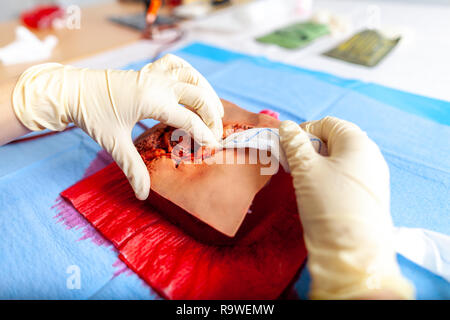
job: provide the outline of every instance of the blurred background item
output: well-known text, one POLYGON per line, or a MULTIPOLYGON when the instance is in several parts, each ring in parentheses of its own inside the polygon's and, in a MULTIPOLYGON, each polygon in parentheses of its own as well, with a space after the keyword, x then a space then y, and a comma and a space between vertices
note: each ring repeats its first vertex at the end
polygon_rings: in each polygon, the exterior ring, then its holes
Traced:
POLYGON ((37 29, 43 29, 52 28, 53 24, 56 19, 60 19, 64 16, 65 12, 64 12, 63 8, 57 5, 46 5, 42 6, 38 6, 30 10, 26 11, 21 14, 21 20, 26 27, 37 29))
POLYGON ((336 73, 341 76, 370 81, 377 81, 393 87, 441 98, 449 96, 443 83, 448 80, 450 71, 444 71, 450 46, 446 42, 449 25, 450 0, 240 0, 133 0, 2 0, 0 14, 0 49, 15 43, 8 51, 17 46, 17 39, 31 39, 18 37, 17 26, 26 26, 42 44, 49 35, 57 37, 58 43, 44 48, 52 48, 51 55, 40 53, 31 57, 33 51, 17 54, 17 59, 9 59, 8 67, 0 66, 0 79, 16 77, 28 66, 30 61, 47 60, 68 63, 146 39, 147 43, 139 46, 148 46, 148 58, 153 58, 170 49, 196 41, 203 42, 287 63, 322 71, 336 73), (154 20, 149 28, 146 18, 150 9, 154 20), (410 77, 411 70, 420 73, 422 77, 410 77), (433 57, 424 61, 423 56, 433 57))
POLYGON ((16 29, 16 39, 10 44, 4 47, 0 48, 0 63, 7 65, 44 60, 50 57, 53 49, 58 44, 58 40, 54 35, 49 35, 42 41, 40 40, 31 32, 26 28, 21 26, 16 29))

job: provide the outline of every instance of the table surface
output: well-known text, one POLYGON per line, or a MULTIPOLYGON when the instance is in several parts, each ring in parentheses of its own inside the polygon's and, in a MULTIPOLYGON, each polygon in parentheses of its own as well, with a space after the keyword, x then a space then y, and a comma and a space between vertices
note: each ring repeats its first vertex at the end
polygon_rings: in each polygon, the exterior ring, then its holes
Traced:
MULTIPOLYGON (((41 40, 50 34, 56 35, 59 41, 58 45, 54 50, 50 60, 55 62, 68 63, 77 60, 136 41, 141 37, 140 33, 134 30, 109 22, 106 17, 113 15, 142 12, 144 5, 136 4, 112 2, 110 3, 81 8, 81 28, 77 30, 64 29, 49 31, 33 31, 41 40)), ((0 48, 14 40, 15 34, 15 28, 20 25, 20 20, 15 20, 6 22, 0 24, 0 48)), ((7 81, 18 76, 28 67, 34 63, 28 63, 9 66, 0 65, 0 82, 7 81)))
MULTIPOLYGON (((312 10, 327 9, 352 21, 353 31, 360 27, 369 6, 376 5, 380 12, 381 24, 382 28, 399 30, 403 36, 402 42, 374 69, 350 64, 320 55, 350 35, 345 34, 335 37, 325 37, 302 50, 289 50, 270 45, 264 45, 253 41, 255 37, 302 18, 296 13, 278 20, 271 16, 271 21, 248 27, 236 33, 206 31, 198 26, 205 22, 186 22, 183 27, 188 31, 184 40, 178 43, 174 48, 182 46, 191 41, 201 41, 250 54, 262 55, 272 59, 307 68, 333 73, 343 77, 356 78, 427 96, 450 101, 450 64, 448 60, 450 56, 450 38, 448 34, 450 30, 450 6, 432 3, 419 3, 378 1, 316 0, 312 10)), ((53 32, 60 41, 49 60, 64 63, 75 63, 75 61, 95 59, 97 53, 96 66, 114 67, 124 65, 135 56, 149 56, 158 49, 158 45, 147 42, 143 48, 150 50, 141 55, 126 48, 137 41, 142 38, 139 32, 110 22, 105 18, 112 15, 142 12, 142 5, 136 4, 114 2, 100 5, 82 8, 81 28, 77 30, 58 30, 53 32), (103 61, 109 52, 114 52, 109 65, 103 61)), ((0 66, 0 85, 6 81, 14 81, 30 64, 20 64, 12 66, 0 66)), ((14 29, 19 25, 18 21, 0 23, 0 47, 12 41, 14 37, 14 29)), ((49 31, 35 32, 41 39, 48 35, 49 31)), ((224 17, 217 16, 218 21, 224 17)))

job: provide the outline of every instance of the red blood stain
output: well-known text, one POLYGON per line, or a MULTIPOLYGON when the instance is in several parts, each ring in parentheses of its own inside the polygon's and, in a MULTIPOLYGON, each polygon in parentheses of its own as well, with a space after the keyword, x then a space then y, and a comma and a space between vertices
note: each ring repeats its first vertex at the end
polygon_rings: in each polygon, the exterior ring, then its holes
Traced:
MULTIPOLYGON (((79 212, 117 248, 120 253, 119 257, 123 261, 162 296, 171 299, 274 299, 280 296, 296 275, 306 256, 294 195, 292 186, 283 192, 279 186, 291 181, 290 176, 280 171, 274 178, 279 180, 272 191, 280 201, 271 213, 246 237, 229 246, 208 245, 197 240, 167 220, 145 202, 137 200, 126 179, 115 163, 62 192, 62 196, 70 201, 79 212)), ((271 205, 262 202, 260 206, 271 205)), ((271 203, 275 200, 265 198, 271 203)), ((256 215, 258 210, 252 210, 256 215)))
MULTIPOLYGON (((109 240, 102 236, 102 234, 95 229, 71 204, 60 196, 59 195, 52 207, 57 213, 54 217, 57 221, 57 223, 64 225, 66 229, 70 229, 81 230, 83 235, 77 240, 80 241, 90 239, 95 245, 108 247, 117 252, 115 248, 109 240)), ((83 179, 102 169, 113 161, 110 155, 105 150, 99 151, 94 159, 90 164, 83 175, 83 179)), ((113 278, 123 273, 129 275, 134 272, 128 268, 124 262, 118 259, 113 265, 116 269, 113 275, 113 278)))

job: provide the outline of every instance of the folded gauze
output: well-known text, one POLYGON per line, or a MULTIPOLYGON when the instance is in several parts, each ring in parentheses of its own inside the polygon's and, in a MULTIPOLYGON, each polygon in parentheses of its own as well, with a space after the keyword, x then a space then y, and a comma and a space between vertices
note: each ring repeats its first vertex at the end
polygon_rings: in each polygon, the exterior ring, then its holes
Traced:
MULTIPOLYGON (((262 151, 270 152, 272 157, 276 158, 286 172, 290 172, 287 160, 285 154, 280 145, 280 138, 278 129, 272 128, 254 128, 234 133, 230 135, 221 142, 224 149, 235 148, 233 149, 245 148, 256 149, 262 151)), ((311 134, 307 133, 314 148, 320 155, 328 156, 327 145, 318 138, 311 134)))

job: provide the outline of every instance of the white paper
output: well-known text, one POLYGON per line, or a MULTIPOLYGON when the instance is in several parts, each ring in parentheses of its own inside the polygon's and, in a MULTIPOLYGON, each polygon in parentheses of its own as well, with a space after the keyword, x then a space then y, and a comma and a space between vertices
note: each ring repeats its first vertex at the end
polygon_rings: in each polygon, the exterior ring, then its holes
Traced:
POLYGON ((450 237, 441 233, 419 228, 413 228, 399 227, 394 229, 395 245, 396 251, 408 259, 428 270, 444 278, 450 282, 450 237))
POLYGON ((39 40, 36 36, 25 27, 20 26, 16 28, 16 39, 11 43, 1 48, 0 49, 0 62, 6 65, 10 65, 14 64, 44 60, 49 58, 53 49, 58 44, 58 39, 52 35, 47 36, 43 41, 39 40))

